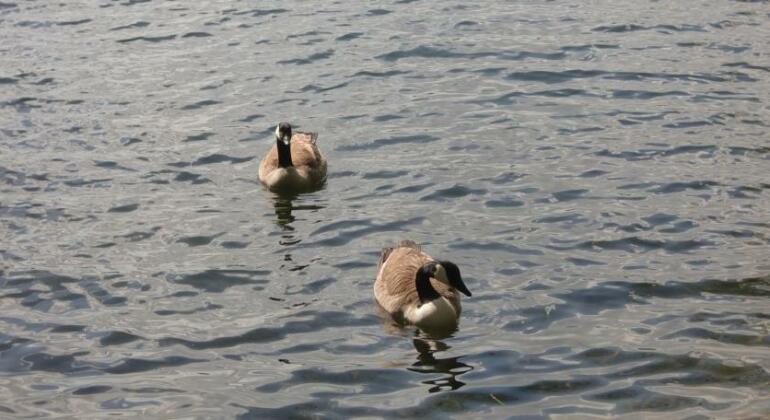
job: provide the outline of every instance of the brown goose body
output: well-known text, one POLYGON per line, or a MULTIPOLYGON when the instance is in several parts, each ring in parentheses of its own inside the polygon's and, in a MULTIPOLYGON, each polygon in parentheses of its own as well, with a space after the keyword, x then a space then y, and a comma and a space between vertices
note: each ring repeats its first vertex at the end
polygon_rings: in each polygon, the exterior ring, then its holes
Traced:
POLYGON ((428 263, 441 263, 422 251, 418 244, 412 241, 403 241, 396 246, 383 249, 378 266, 378 271, 374 286, 375 299, 381 307, 397 321, 416 325, 422 327, 456 327, 461 311, 460 295, 457 289, 431 276, 428 281, 438 294, 436 299, 426 303, 421 301, 416 284, 416 276, 419 270, 428 263), (434 313, 426 316, 423 312, 427 309, 433 311, 428 305, 436 306, 434 313))
POLYGON ((326 179, 327 167, 327 162, 317 146, 317 133, 295 132, 290 135, 290 139, 285 146, 279 144, 282 140, 278 138, 260 164, 258 173, 259 179, 269 190, 276 192, 304 192, 316 189, 322 186, 326 179), (291 157, 289 165, 282 165, 279 156, 279 147, 288 147, 291 157))

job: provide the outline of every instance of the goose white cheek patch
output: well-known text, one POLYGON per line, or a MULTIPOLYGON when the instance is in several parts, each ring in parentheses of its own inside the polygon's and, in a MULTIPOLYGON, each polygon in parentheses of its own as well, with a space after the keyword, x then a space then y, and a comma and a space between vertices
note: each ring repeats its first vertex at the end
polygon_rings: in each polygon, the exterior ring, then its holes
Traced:
POLYGON ((448 278, 446 272, 446 271, 442 265, 438 264, 437 263, 436 270, 434 276, 437 280, 441 281, 442 283, 449 284, 448 278))

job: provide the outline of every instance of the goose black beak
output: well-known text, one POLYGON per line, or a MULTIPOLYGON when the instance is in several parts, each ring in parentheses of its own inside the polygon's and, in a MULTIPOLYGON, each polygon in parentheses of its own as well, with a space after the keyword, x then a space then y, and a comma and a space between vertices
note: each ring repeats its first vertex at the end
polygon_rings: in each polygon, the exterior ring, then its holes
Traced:
POLYGON ((467 296, 471 298, 472 294, 467 288, 462 280, 454 280, 452 286, 454 287, 461 292, 467 296))
POLYGON ((446 271, 447 276, 449 285, 453 287, 461 292, 467 296, 472 296, 471 292, 468 289, 465 285, 462 279, 459 269, 456 264, 449 261, 441 261, 441 265, 443 266, 446 271))

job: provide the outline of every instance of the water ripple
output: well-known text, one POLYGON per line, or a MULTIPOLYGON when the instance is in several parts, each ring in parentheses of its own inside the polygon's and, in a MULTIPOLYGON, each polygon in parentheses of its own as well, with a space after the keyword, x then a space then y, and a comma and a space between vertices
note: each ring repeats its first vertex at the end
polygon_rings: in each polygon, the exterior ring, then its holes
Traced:
MULTIPOLYGON (((228 270, 207 270, 202 272, 190 274, 170 274, 166 276, 167 280, 174 283, 188 285, 209 292, 220 293, 230 287, 242 285, 258 285, 267 283, 267 280, 262 278, 271 272, 267 270, 228 270)), ((254 286, 253 290, 262 290, 261 286, 254 286)))
POLYGON ((172 34, 171 35, 157 36, 143 36, 121 39, 117 40, 118 43, 130 43, 138 41, 143 41, 153 43, 158 43, 175 39, 178 35, 172 34))
POLYGON ((407 136, 401 136, 386 138, 376 139, 368 143, 345 145, 337 147, 336 151, 352 151, 373 150, 388 146, 394 145, 415 143, 419 144, 437 141, 439 138, 429 135, 409 135, 407 136))
POLYGON ((252 343, 264 343, 281 340, 291 334, 299 334, 304 332, 319 331, 328 328, 350 327, 368 325, 376 322, 370 317, 361 319, 344 312, 322 312, 308 311, 303 313, 295 314, 294 317, 311 317, 303 320, 286 322, 280 327, 259 327, 234 336, 226 336, 199 341, 167 337, 158 341, 161 346, 181 345, 188 348, 197 350, 232 347, 252 343))
POLYGON ((422 45, 410 50, 397 50, 374 57, 383 61, 394 62, 402 59, 415 57, 420 58, 452 58, 475 59, 487 57, 493 57, 505 60, 521 60, 530 59, 553 60, 559 60, 565 57, 563 52, 549 53, 522 51, 508 52, 510 51, 468 52, 459 52, 422 45))

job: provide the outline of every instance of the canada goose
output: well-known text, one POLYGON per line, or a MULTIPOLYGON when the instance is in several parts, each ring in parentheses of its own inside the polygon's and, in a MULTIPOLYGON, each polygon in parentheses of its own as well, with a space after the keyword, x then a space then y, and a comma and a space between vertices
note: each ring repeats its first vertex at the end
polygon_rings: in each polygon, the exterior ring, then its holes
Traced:
POLYGON ((326 179, 327 164, 325 159, 316 145, 317 133, 293 132, 289 123, 281 122, 276 128, 275 134, 276 142, 260 163, 258 175, 261 182, 270 190, 276 192, 305 192, 320 187, 326 179))
POLYGON ((415 242, 406 240, 391 248, 383 248, 378 267, 378 272, 374 285, 375 298, 382 308, 396 320, 412 324, 424 329, 451 329, 456 327, 461 311, 460 296, 457 291, 471 297, 471 293, 464 284, 457 266, 453 262, 436 260, 422 251, 415 242))

